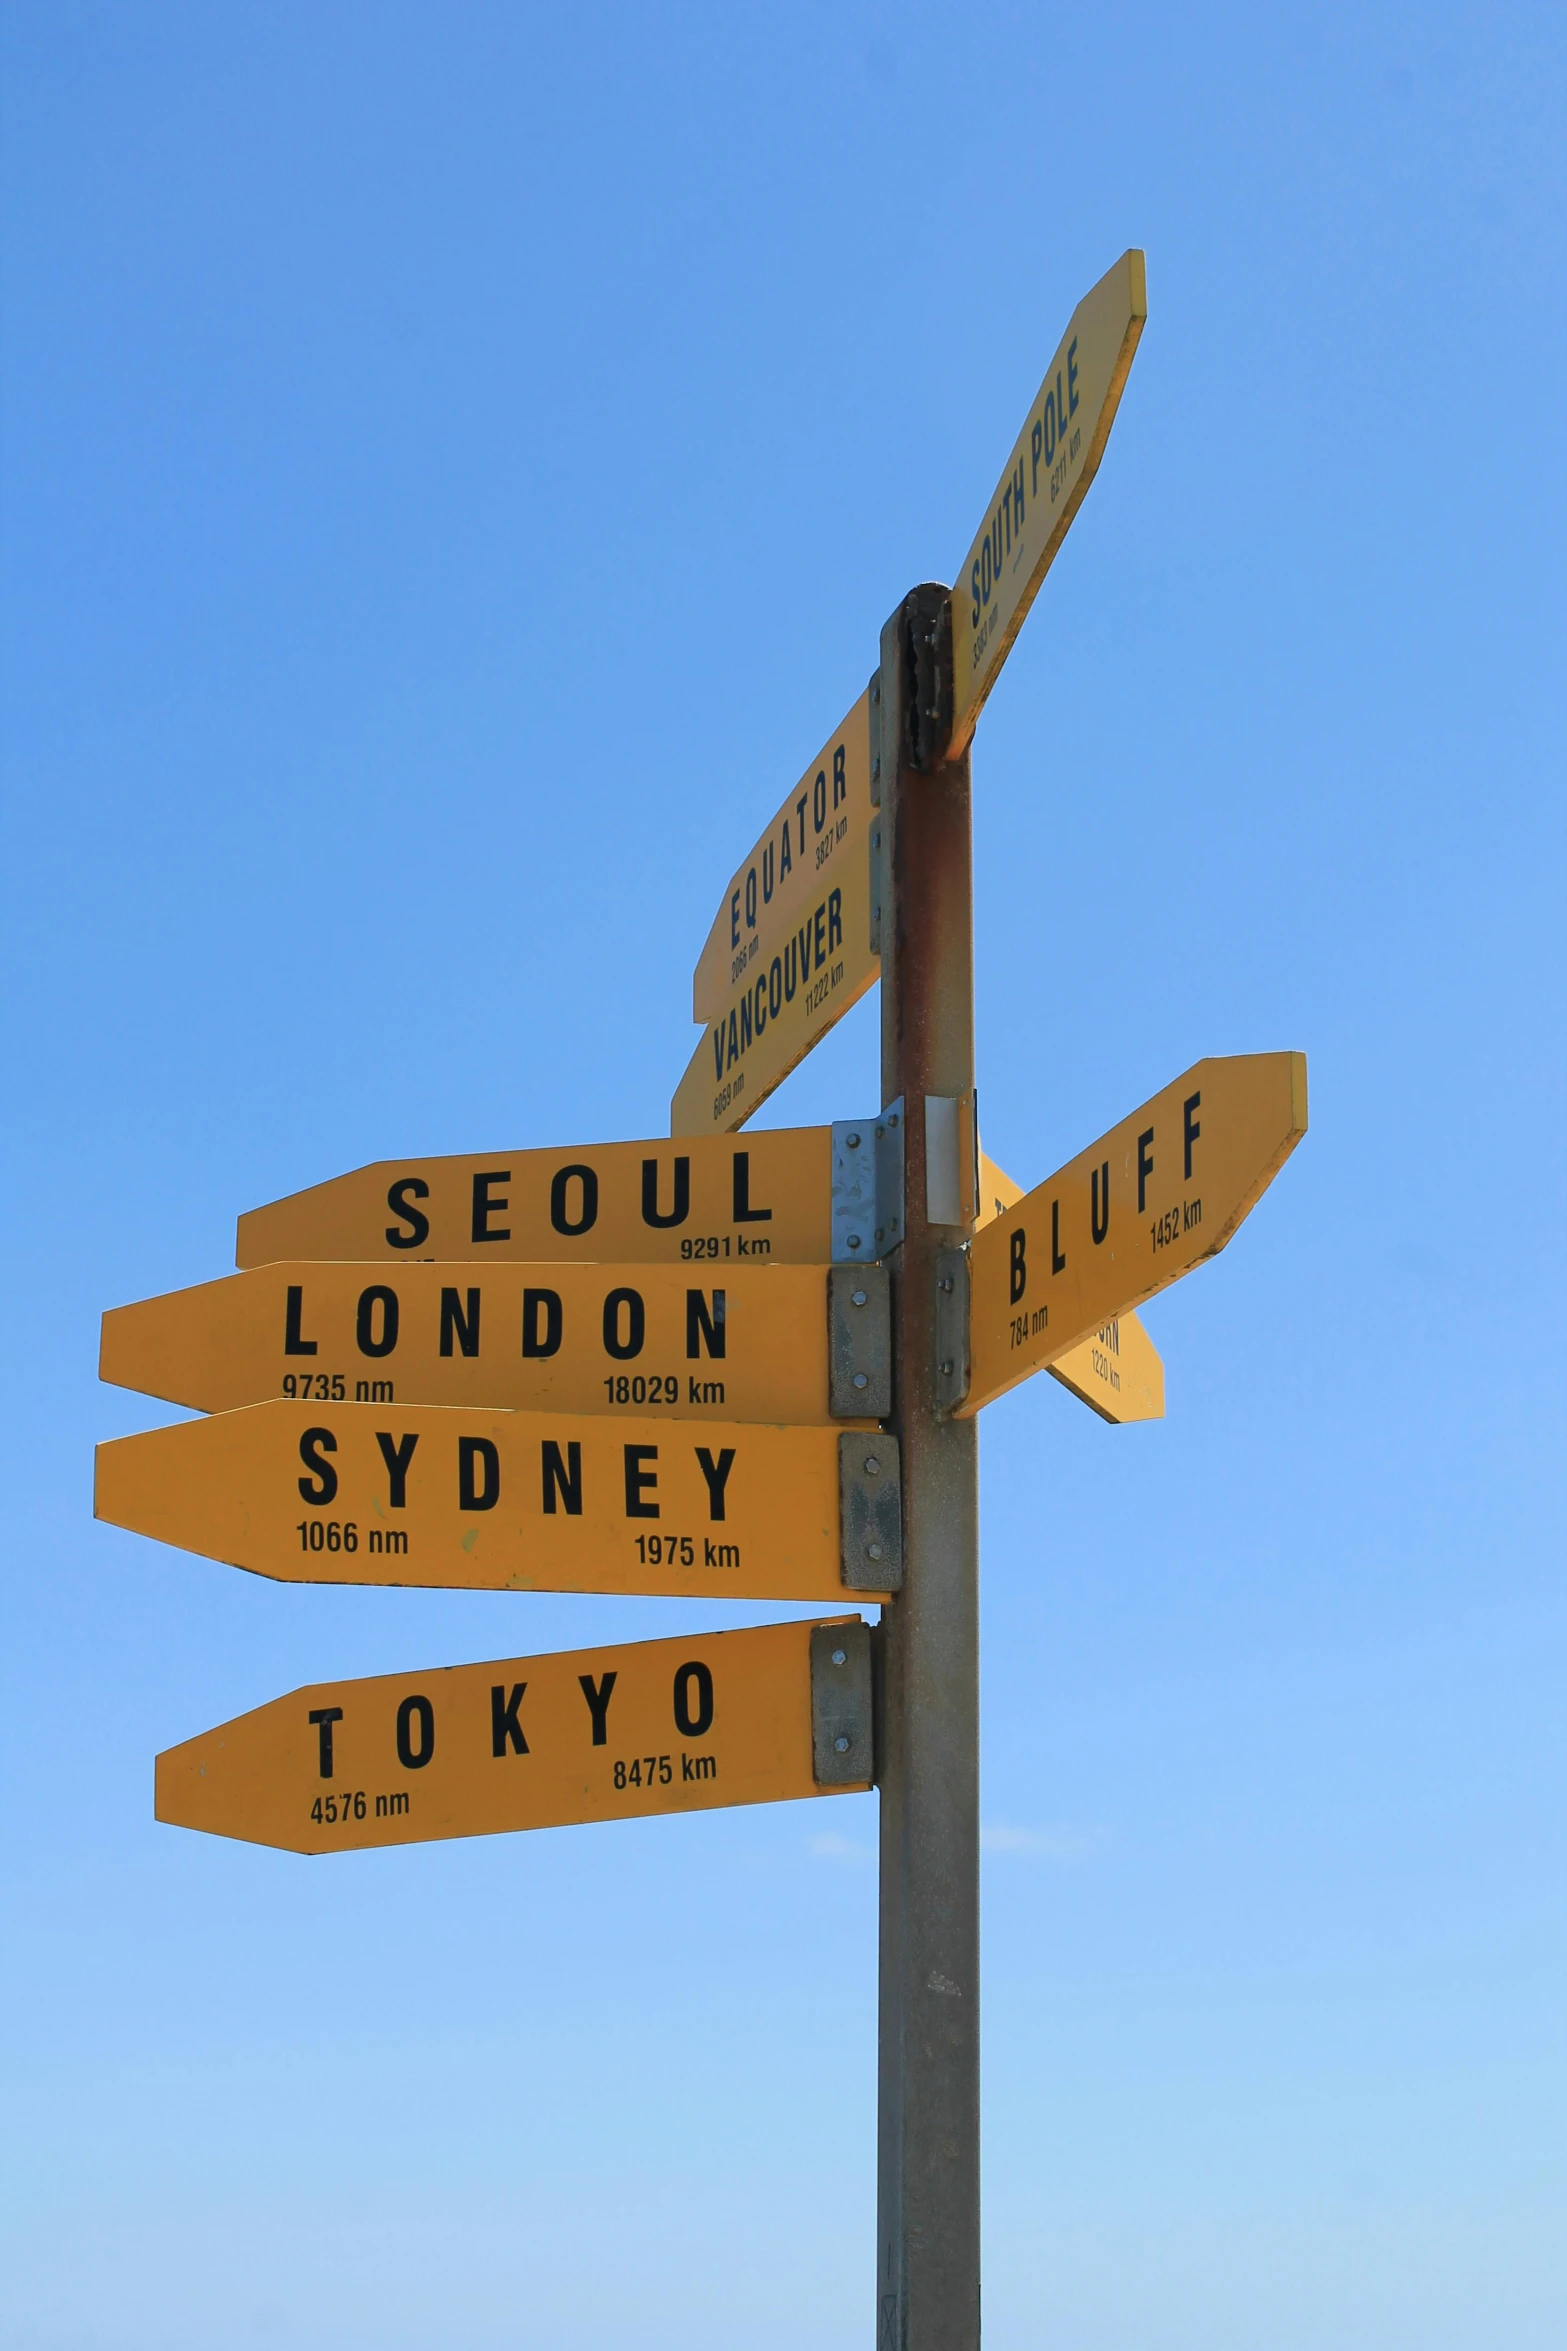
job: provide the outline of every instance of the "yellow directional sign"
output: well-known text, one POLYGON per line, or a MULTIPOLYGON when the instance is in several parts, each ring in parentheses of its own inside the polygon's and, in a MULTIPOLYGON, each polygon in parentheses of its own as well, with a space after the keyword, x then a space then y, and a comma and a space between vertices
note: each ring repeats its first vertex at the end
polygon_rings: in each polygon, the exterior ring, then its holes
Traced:
POLYGON ((733 991, 768 968, 775 952, 780 957, 780 996, 783 991, 789 942, 808 909, 814 907, 823 877, 837 878, 849 857, 861 853, 877 815, 871 800, 870 695, 867 689, 799 781, 730 880, 697 963, 693 981, 693 1019, 705 1023, 726 1016, 733 991))
POLYGON ((1105 1420, 1118 1425, 1165 1417, 1164 1366, 1136 1313, 1128 1312, 1108 1321, 1080 1343, 1042 1367, 1105 1420))
POLYGON ((671 1262, 721 1267, 747 1260, 824 1264, 831 1258, 831 1131, 821 1127, 764 1132, 738 1145, 720 1137, 617 1143, 378 1162, 252 1211, 239 1218, 236 1261, 241 1267, 301 1259, 648 1263, 671 1262))
POLYGON ((817 1266, 533 1266, 304 1263, 267 1266, 107 1312, 103 1319, 100 1374, 106 1380, 204 1411, 221 1412, 273 1398, 483 1407, 625 1416, 631 1412, 802 1425, 851 1416, 832 1413, 828 1373, 828 1270, 817 1266))
POLYGON ((1145 256, 1137 249, 1128 251, 1078 305, 1048 370, 952 592, 954 695, 953 755, 960 751, 1100 463, 1146 315, 1145 256))
POLYGON ((405 1673, 302 1688, 161 1753, 156 1764, 155 1816, 166 1823, 310 1854, 850 1792, 871 1784, 867 1633, 859 1618, 799 1622, 405 1673))
POLYGON ((276 1400, 112 1441, 97 1448, 95 1515, 115 1525, 282 1581, 454 1588, 540 1590, 840 1601, 846 1590, 884 1592, 901 1580, 897 1444, 881 1432, 458 1410, 424 1406, 276 1400))
POLYGON ((1305 1056, 1287 1052, 1204 1060, 976 1235, 971 1252, 971 1377, 960 1414, 969 1415, 1034 1371, 1059 1362, 1067 1349, 1154 1294, 1224 1245, 1307 1129, 1305 1056))
MULTIPOLYGON (((1041 1367, 1100 1416, 1116 1425, 1164 1417, 1165 1408, 1164 1365, 1136 1314, 1130 1311, 1111 1319, 1077 1345, 1041 1367)), ((1003 1215, 1025 1197, 1022 1189, 982 1152, 980 1159, 980 1228, 1003 1215)))
POLYGON ((879 975, 881 959, 873 941, 872 836, 879 817, 870 800, 869 693, 863 695, 733 879, 695 969, 693 991, 694 1015, 708 1024, 671 1102, 671 1134, 681 1138, 735 1132, 879 975))

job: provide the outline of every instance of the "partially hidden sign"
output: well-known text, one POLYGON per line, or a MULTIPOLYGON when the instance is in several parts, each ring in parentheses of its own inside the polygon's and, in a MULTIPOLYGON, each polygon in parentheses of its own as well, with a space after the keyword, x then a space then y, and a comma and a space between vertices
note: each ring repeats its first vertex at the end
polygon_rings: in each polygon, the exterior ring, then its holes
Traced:
POLYGON ((970 1414, 1033 1372, 1060 1363, 1064 1353, 1222 1249, 1307 1129, 1306 1064, 1300 1053, 1284 1052, 1201 1061, 1055 1175, 977 1233, 971 1248, 971 1380, 959 1413, 970 1414))
POLYGON ((847 1590, 885 1592, 899 1581, 898 1452, 894 1438, 821 1428, 458 1410, 416 1406, 276 1400, 107 1442, 97 1448, 95 1515, 117 1526, 281 1581, 841 1601, 847 1590))
MULTIPOLYGON (((1106 1323, 1042 1368, 1103 1419, 1117 1425, 1162 1418, 1165 1410, 1164 1364, 1136 1313, 1128 1311, 1106 1323)), ((1024 1198, 1024 1191, 985 1154, 980 1155, 979 1228, 1006 1214, 1024 1198)))
POLYGON ((166 1823, 309 1854, 812 1797, 871 1785, 866 1627, 853 1618, 777 1625, 410 1672, 301 1688, 161 1753, 156 1763, 155 1812, 166 1823))
POLYGON ((878 977, 881 963, 872 939, 872 831, 878 815, 870 803, 869 693, 861 698, 733 880, 695 970, 693 1001, 707 1028, 671 1101, 671 1134, 682 1138, 719 1135, 738 1129, 826 1032, 863 996, 878 977))
POLYGON ((240 1216, 235 1261, 242 1268, 299 1259, 727 1264, 754 1261, 826 1264, 831 1258, 832 1131, 820 1127, 767 1131, 738 1145, 718 1136, 515 1150, 377 1162, 240 1216))
POLYGON ((966 745, 982 706, 1098 468, 1133 359, 1147 310, 1144 254, 1132 248, 1078 304, 1040 388, 951 594, 955 705, 951 756, 966 745))
POLYGON ((207 1412, 223 1412, 279 1396, 301 1401, 466 1406, 625 1417, 653 1412, 690 1418, 822 1425, 829 1421, 827 1270, 791 1264, 671 1265, 356 1264, 301 1262, 266 1266, 110 1311, 104 1316, 99 1373, 106 1380, 207 1412))

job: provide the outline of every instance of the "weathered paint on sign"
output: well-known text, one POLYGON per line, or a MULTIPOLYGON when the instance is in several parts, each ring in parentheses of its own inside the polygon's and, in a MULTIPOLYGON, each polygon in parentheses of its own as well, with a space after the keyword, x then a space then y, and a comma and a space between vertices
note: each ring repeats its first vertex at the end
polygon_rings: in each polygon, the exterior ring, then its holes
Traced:
POLYGON ((952 591, 954 694, 953 756, 962 749, 1048 569, 1098 469, 1146 316, 1145 255, 1132 248, 1077 305, 952 591))
POLYGON ((821 1426, 829 1420, 827 1272, 820 1267, 731 1265, 728 1269, 650 1265, 341 1264, 303 1261, 266 1266, 110 1311, 103 1318, 99 1375, 109 1381, 207 1412, 223 1412, 278 1396, 321 1404, 347 1401, 496 1408, 625 1417, 630 1413, 821 1426))
POLYGON ((871 801, 870 696, 867 689, 809 767, 730 880, 698 960, 693 977, 693 1019, 705 1023, 727 1014, 732 991, 786 953, 787 943, 807 908, 814 905, 822 878, 841 870, 849 851, 862 847, 879 814, 871 801))
POLYGON ((155 1811, 165 1823, 309 1854, 843 1793, 848 1785, 821 1786, 813 1773, 810 1621, 409 1672, 302 1688, 165 1751, 156 1758, 155 1811))
POLYGON ((766 1131, 738 1146, 722 1136, 508 1151, 377 1162, 240 1216, 235 1261, 242 1269, 283 1260, 682 1263, 724 1266, 743 1261, 825 1264, 831 1257, 831 1134, 821 1127, 766 1131))
POLYGON ((717 1596, 827 1602, 842 1598, 838 1429, 457 1410, 415 1405, 276 1400, 108 1442, 97 1448, 96 1516, 121 1527, 282 1581, 352 1584, 717 1596))
POLYGON ((1224 1245, 1307 1129, 1305 1056, 1288 1052, 1204 1060, 975 1236, 971 1254, 971 1380, 961 1411, 966 1416, 1176 1279, 1224 1245))

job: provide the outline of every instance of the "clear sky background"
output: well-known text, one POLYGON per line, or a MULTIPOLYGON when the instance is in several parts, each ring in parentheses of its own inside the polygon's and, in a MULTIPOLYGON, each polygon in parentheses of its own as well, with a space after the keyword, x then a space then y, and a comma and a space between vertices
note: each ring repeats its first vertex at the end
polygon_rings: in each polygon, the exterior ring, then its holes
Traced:
MULTIPOLYGON (((1074 302, 1129 243, 1147 248, 1150 319, 1106 460, 975 740, 979 1067, 987 1148, 1034 1183, 1202 1054, 1298 1046, 1311 1057, 1311 1133, 1228 1252, 1147 1310, 1169 1377, 1165 1423, 1113 1431, 1039 1378, 983 1418, 986 2336, 996 2351, 1556 2351, 1567 2336, 1567 1601, 1562 1520, 1564 22, 1549 6, 1234 8, 79 6, 3 7, 5 1573, 0 2338, 15 2351, 456 2351, 860 2347, 873 2341, 875 1797, 308 1862, 154 1825, 154 1751, 304 1682, 785 1615, 712 1604, 288 1589, 93 1524, 92 1443, 176 1415, 95 1382, 99 1311, 227 1270, 238 1211, 379 1156, 657 1135, 690 1048, 689 973, 729 870, 875 666, 879 625, 912 583, 956 568, 1074 302)), ((761 1123, 812 1123, 877 1106, 874 998, 769 1102, 761 1123)))

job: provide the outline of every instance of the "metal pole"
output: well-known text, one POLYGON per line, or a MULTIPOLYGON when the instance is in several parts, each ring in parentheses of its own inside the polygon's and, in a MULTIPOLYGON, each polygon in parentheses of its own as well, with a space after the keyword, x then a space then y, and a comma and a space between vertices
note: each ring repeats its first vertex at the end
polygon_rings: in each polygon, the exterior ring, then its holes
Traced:
MULTIPOLYGON (((938 1255, 968 1239, 972 1223, 932 1223, 929 1210, 954 1204, 927 1194, 927 1097, 966 1103, 971 1136, 974 1079, 969 755, 945 762, 951 696, 949 592, 915 589, 883 630, 881 656, 881 807, 887 858, 882 933, 882 1102, 903 1098, 905 1114, 905 1237, 892 1258, 895 1425, 901 1439, 905 1581, 885 1611, 881 1640, 878 2351, 977 2351, 980 2332, 978 1817, 978 1502, 976 1425, 938 1412, 936 1322, 938 1255)), ((932 1132, 950 1135, 953 1118, 936 1113, 932 1132)), ((961 1204, 971 1218, 975 1204, 965 1183, 961 1204)))

